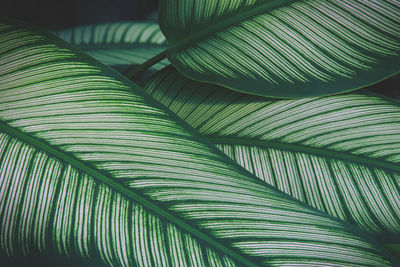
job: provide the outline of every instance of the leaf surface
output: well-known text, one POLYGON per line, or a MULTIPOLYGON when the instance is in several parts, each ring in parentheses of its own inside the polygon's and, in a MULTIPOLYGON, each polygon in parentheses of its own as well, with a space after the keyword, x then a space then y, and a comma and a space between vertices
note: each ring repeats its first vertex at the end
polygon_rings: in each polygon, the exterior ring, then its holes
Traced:
POLYGON ((2 23, 0 27, 0 120, 0 252, 2 256, 18 258, 36 253, 82 257, 90 261, 98 259, 110 266, 202 266, 329 265, 388 266, 393 259, 379 244, 355 227, 310 207, 267 185, 232 161, 175 115, 122 76, 49 34, 40 32, 33 27, 2 23))
MULTIPOLYGON (((122 72, 128 65, 139 65, 146 61, 155 55, 167 49, 167 42, 160 29, 157 23, 137 22, 114 22, 94 25, 80 26, 70 29, 63 30, 55 32, 57 36, 78 47, 86 53, 95 58, 104 64, 115 68, 122 72)), ((151 67, 152 71, 158 70, 168 65, 167 59, 151 67)))
POLYGON ((144 86, 146 91, 203 134, 223 152, 242 166, 265 182, 307 204, 341 219, 352 223, 373 235, 376 239, 389 246, 400 246, 400 102, 367 91, 350 93, 343 95, 295 100, 274 100, 235 92, 218 86, 192 81, 184 77, 172 67, 168 67, 153 76, 144 86))
POLYGON ((162 0, 160 4, 160 25, 170 45, 168 59, 182 74, 195 80, 219 84, 235 90, 252 94, 282 98, 327 95, 353 90, 379 81, 399 72, 400 28, 400 1, 368 0, 364 1, 352 0, 329 1, 323 0, 255 0, 251 1, 239 0, 162 0))

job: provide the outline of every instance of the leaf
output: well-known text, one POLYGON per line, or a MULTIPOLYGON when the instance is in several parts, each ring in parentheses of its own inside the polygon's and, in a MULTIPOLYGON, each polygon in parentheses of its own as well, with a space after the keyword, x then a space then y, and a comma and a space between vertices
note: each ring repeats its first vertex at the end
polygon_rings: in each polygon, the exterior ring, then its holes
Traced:
MULTIPOLYGON (((55 34, 66 41, 77 46, 86 53, 95 58, 104 64, 114 67, 121 71, 130 65, 141 64, 155 55, 163 51, 167 48, 167 43, 165 38, 159 28, 157 23, 131 22, 114 22, 94 25, 80 26, 75 28, 58 31, 55 34)), ((151 70, 158 70, 168 65, 167 59, 153 66, 151 70)))
POLYGON ((99 260, 112 266, 248 266, 271 265, 353 265, 390 266, 394 261, 381 245, 353 226, 314 209, 265 184, 231 160, 175 115, 122 76, 54 37, 29 26, 8 25, 0 24, 0 130, 0 254, 6 257, 22 257, 37 253, 46 255, 84 258, 90 261, 99 260))
POLYGON ((282 98, 295 97, 328 95, 353 90, 381 80, 399 72, 400 28, 400 2, 396 0, 368 0, 364 1, 352 0, 329 1, 317 0, 256 0, 252 1, 236 0, 162 0, 160 4, 160 26, 169 43, 168 59, 182 74, 195 80, 219 84, 235 90, 252 94, 282 98))
POLYGON ((243 94, 213 85, 192 81, 182 76, 172 67, 168 67, 154 75, 144 86, 146 91, 203 134, 223 152, 261 180, 305 203, 331 215, 356 225, 373 236, 384 244, 400 246, 400 102, 368 92, 355 92, 344 95, 294 100, 275 100, 243 94))

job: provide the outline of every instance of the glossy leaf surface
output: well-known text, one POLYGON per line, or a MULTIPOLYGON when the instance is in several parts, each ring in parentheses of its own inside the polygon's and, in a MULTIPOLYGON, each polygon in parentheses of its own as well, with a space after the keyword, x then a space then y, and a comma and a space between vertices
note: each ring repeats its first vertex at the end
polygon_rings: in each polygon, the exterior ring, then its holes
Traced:
POLYGON ((96 259, 113 266, 183 266, 187 265, 208 266, 305 265, 390 265, 391 258, 380 245, 353 226, 303 204, 267 185, 232 161, 176 116, 136 86, 109 68, 102 65, 52 36, 27 26, 10 25, 2 23, 0 27, 0 94, 0 152, 0 252, 2 256, 22 257, 36 252, 96 259))
POLYGON ((371 234, 386 245, 400 245, 400 102, 365 91, 343 95, 295 100, 273 100, 256 96, 247 95, 213 85, 191 81, 180 74, 172 67, 168 67, 152 77, 145 86, 146 91, 198 130, 227 155, 268 184, 320 210, 352 223, 371 234))
POLYGON ((368 0, 364 1, 352 0, 329 1, 323 0, 255 0, 251 1, 237 0, 162 0, 160 8, 160 26, 169 42, 168 58, 177 69, 186 76, 199 81, 215 83, 235 90, 252 94, 282 98, 327 95, 353 90, 381 80, 398 72, 400 63, 399 57, 400 45, 400 1, 368 0))
MULTIPOLYGON (((139 65, 159 53, 167 49, 167 43, 165 38, 159 28, 157 23, 131 22, 117 22, 101 24, 82 26, 70 29, 62 30, 54 33, 59 37, 72 44, 78 47, 86 53, 95 58, 104 64, 114 67, 121 71, 130 65, 139 65)), ((158 70, 169 64, 166 59, 150 68, 153 70, 158 70)))

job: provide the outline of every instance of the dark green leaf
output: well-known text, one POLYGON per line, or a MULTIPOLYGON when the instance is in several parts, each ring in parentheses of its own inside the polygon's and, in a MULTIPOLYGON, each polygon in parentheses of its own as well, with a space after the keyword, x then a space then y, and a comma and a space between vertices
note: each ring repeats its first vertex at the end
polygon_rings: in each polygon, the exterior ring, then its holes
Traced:
POLYGON ((0 59, 2 63, 0 81, 1 154, 0 247, 3 254, 10 256, 26 255, 36 251, 44 253, 49 250, 62 255, 77 255, 87 258, 99 258, 110 265, 153 265, 157 266, 194 264, 205 265, 231 265, 311 263, 320 264, 352 264, 387 265, 389 258, 381 248, 349 225, 311 209, 260 183, 251 175, 232 163, 192 130, 134 85, 113 72, 49 36, 30 29, 2 24, 0 28, 0 59))
POLYGON ((239 93, 217 86, 192 81, 182 76, 173 67, 168 67, 152 77, 145 86, 146 91, 203 134, 227 155, 265 182, 286 193, 320 210, 352 223, 369 233, 386 245, 400 246, 400 102, 368 92, 356 92, 343 95, 295 100, 275 100, 239 93))
POLYGON ((186 76, 196 80, 219 84, 235 90, 254 94, 281 98, 326 95, 353 90, 381 80, 398 72, 400 64, 400 2, 396 0, 368 0, 364 1, 354 0, 327 1, 323 0, 255 0, 251 1, 237 0, 162 0, 160 8, 160 26, 169 42, 168 58, 177 69, 186 76))
POLYGON ((390 266, 392 259, 381 246, 355 227, 301 203, 267 185, 232 161, 171 112, 125 78, 58 39, 27 26, 10 25, 2 23, 0 27, 0 131, 0 254, 9 257, 19 257, 39 253, 100 260, 111 266, 188 266, 325 265, 390 266))

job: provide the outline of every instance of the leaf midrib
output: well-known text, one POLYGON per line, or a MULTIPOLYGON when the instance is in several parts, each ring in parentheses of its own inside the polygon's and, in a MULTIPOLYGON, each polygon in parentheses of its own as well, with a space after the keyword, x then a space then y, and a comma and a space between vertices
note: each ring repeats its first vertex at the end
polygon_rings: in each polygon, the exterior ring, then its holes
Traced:
POLYGON ((202 30, 193 33, 185 37, 174 43, 170 43, 169 50, 181 48, 197 42, 212 34, 220 31, 228 27, 238 23, 247 19, 253 18, 253 17, 258 15, 263 14, 267 11, 280 7, 285 6, 297 1, 299 0, 275 0, 273 1, 265 2, 258 5, 254 5, 247 10, 239 12, 232 16, 227 16, 221 20, 217 23, 213 23, 203 26, 202 25, 202 30))
POLYGON ((180 216, 171 211, 167 211, 155 203, 151 200, 149 200, 142 194, 126 188, 109 177, 111 175, 103 171, 99 170, 87 163, 77 158, 68 152, 62 151, 54 147, 43 140, 25 133, 15 128, 0 120, 0 130, 21 141, 48 153, 61 161, 65 162, 109 186, 126 197, 131 199, 139 203, 152 211, 158 215, 168 220, 174 224, 180 227, 189 233, 202 240, 238 261, 246 266, 260 266, 246 257, 242 256, 240 252, 226 244, 222 241, 218 241, 211 237, 207 231, 198 229, 192 226, 179 217, 180 216))
POLYGON ((247 146, 255 146, 267 148, 271 148, 282 149, 293 152, 298 153, 304 153, 311 154, 324 157, 333 158, 355 162, 361 164, 370 165, 381 168, 388 169, 400 172, 400 165, 393 163, 377 159, 370 158, 363 156, 359 155, 351 154, 347 152, 340 152, 329 149, 323 148, 312 147, 300 144, 283 143, 279 141, 275 141, 246 138, 237 137, 221 136, 206 135, 207 139, 214 144, 242 145, 247 146))

